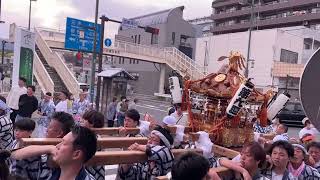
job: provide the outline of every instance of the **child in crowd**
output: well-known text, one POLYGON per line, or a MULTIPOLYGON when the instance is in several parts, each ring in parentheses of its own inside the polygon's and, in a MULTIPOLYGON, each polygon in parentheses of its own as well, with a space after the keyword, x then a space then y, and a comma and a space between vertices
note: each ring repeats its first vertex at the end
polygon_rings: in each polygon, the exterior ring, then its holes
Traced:
POLYGON ((234 179, 235 180, 240 179, 243 177, 244 179, 248 179, 252 178, 254 180, 269 180, 269 178, 268 178, 263 175, 262 175, 260 170, 265 162, 266 158, 266 154, 264 150, 259 143, 255 142, 254 142, 244 146, 241 152, 239 160, 239 163, 234 163, 236 162, 226 159, 222 158, 218 160, 220 165, 226 167, 235 171, 235 173, 231 174, 230 175, 230 179, 234 179))
POLYGON ((16 122, 14 126, 14 133, 15 139, 14 141, 11 149, 16 149, 21 147, 21 139, 24 138, 30 138, 35 128, 35 123, 32 119, 28 118, 24 118, 23 120, 19 121, 16 122))
POLYGON ((210 170, 210 166, 208 160, 204 157, 199 154, 192 152, 188 152, 182 155, 174 161, 171 173, 172 177, 172 180, 201 180, 205 179, 216 180, 220 180, 220 178, 216 172, 212 170, 210 170))
POLYGON ((121 164, 118 169, 118 175, 120 179, 131 180, 135 180, 139 179, 150 180, 154 179, 158 176, 162 176, 166 174, 171 171, 173 160, 173 155, 171 151, 171 146, 173 142, 173 139, 169 131, 159 126, 157 126, 151 133, 150 138, 149 136, 147 145, 144 145, 136 143, 130 146, 128 149, 134 151, 141 151, 146 153, 148 160, 144 162, 137 163, 131 164, 121 164))
MULTIPOLYGON (((24 119, 15 122, 14 129, 14 133, 15 139, 13 142, 11 149, 13 150, 18 149, 22 147, 21 139, 24 138, 30 138, 35 128, 35 123, 32 119, 28 118, 24 118, 24 119)), ((16 175, 17 168, 22 167, 22 161, 11 159, 10 166, 10 171, 12 175, 16 175)))
MULTIPOLYGON (((80 124, 82 127, 91 128, 102 128, 104 125, 104 115, 101 113, 97 111, 93 110, 88 110, 90 111, 86 111, 82 116, 81 121, 80 119, 80 124)), ((105 171, 104 166, 86 166, 85 169, 97 180, 104 180, 105 178, 105 171)), ((102 150, 98 148, 97 150, 102 150)))
POLYGON ((100 128, 104 127, 104 115, 101 113, 97 111, 93 110, 88 110, 90 111, 86 111, 82 116, 82 117, 80 121, 80 125, 89 128, 100 128))
POLYGON ((269 179, 276 180, 289 180, 294 179, 293 175, 288 171, 287 166, 290 161, 291 157, 292 159, 294 155, 294 148, 288 141, 280 140, 275 142, 271 145, 269 152, 270 158, 267 159, 269 159, 270 167, 262 171, 262 175, 263 175, 269 179))

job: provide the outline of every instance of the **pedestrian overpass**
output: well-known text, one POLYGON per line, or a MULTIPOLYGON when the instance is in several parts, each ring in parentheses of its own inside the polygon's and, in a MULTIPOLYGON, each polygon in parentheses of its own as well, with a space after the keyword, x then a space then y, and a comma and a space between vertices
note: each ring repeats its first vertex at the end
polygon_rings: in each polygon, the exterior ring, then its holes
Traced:
MULTIPOLYGON (((65 36, 64 32, 57 31, 38 28, 35 28, 36 40, 36 47, 37 53, 35 53, 34 64, 34 74, 43 92, 54 92, 60 89, 66 89, 70 92, 75 95, 79 94, 80 89, 79 85, 73 73, 66 65, 62 56, 55 49, 64 49, 64 42, 65 36)), ((204 67, 196 63, 196 62, 174 47, 166 47, 164 48, 149 46, 127 42, 115 41, 113 47, 109 48, 104 48, 103 53, 105 55, 122 57, 167 65, 183 76, 188 76, 192 79, 198 79, 205 76, 204 67)), ((159 90, 159 94, 163 93, 165 77, 164 68, 161 68, 159 90)))

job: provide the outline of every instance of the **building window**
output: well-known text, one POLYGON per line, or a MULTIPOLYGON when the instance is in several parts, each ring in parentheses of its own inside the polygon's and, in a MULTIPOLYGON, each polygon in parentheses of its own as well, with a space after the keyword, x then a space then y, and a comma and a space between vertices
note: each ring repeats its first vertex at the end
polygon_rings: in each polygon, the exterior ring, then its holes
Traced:
POLYGON ((134 43, 137 43, 137 35, 135 35, 134 38, 134 43))
POLYGON ((308 43, 304 43, 304 49, 308 50, 311 49, 311 45, 308 43))
POLYGON ((280 62, 284 62, 293 64, 297 64, 298 60, 298 54, 297 52, 293 52, 285 49, 281 49, 280 62))
POLYGON ((121 58, 119 58, 119 64, 121 64, 121 58))
POLYGON ((174 45, 175 43, 175 32, 172 32, 172 43, 170 44, 174 45))
POLYGON ((122 60, 122 64, 124 64, 124 57, 122 60))
POLYGON ((187 42, 187 38, 189 38, 185 35, 181 35, 180 40, 180 44, 185 44, 187 42))
POLYGON ((136 60, 136 64, 139 64, 139 60, 136 60))
POLYGON ((151 44, 158 44, 158 34, 153 34, 152 32, 151 37, 151 44))
POLYGON ((132 59, 130 59, 129 62, 129 64, 132 64, 132 59))
POLYGON ((142 35, 138 35, 138 44, 140 44, 141 36, 142 35))

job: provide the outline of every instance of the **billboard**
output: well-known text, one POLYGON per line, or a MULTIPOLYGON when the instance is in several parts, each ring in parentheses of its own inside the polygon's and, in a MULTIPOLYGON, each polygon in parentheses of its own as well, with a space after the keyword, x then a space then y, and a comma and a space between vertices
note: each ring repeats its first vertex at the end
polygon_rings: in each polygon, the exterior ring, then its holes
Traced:
MULTIPOLYGON (((67 17, 66 25, 65 44, 65 48, 68 49, 76 50, 81 51, 93 51, 94 43, 94 34, 95 32, 94 23, 82 20, 67 17)), ((96 52, 99 52, 100 48, 100 33, 101 25, 97 23, 97 41, 96 52)))
POLYGON ((14 56, 13 65, 12 84, 13 86, 17 86, 18 82, 18 80, 20 76, 26 78, 27 82, 28 85, 32 85, 33 79, 33 63, 35 44, 35 34, 32 32, 17 27, 15 28, 14 45, 14 56))

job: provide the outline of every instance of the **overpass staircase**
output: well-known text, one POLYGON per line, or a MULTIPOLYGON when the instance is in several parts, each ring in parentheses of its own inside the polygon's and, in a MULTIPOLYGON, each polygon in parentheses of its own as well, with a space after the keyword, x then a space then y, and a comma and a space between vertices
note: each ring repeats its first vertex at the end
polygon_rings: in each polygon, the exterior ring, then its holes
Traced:
MULTIPOLYGON (((103 53, 107 55, 123 57, 151 62, 168 65, 171 68, 179 73, 183 77, 187 76, 194 80, 199 79, 204 77, 207 73, 204 69, 204 67, 198 64, 192 59, 187 56, 176 48, 174 47, 165 47, 165 48, 149 46, 138 44, 120 41, 115 41, 113 48, 104 48, 103 53)), ((38 52, 42 52, 40 56, 44 58, 47 62, 41 61, 46 69, 46 70, 52 77, 55 86, 57 85, 59 89, 64 88, 63 84, 65 84, 65 87, 73 94, 78 94, 79 90, 79 86, 76 79, 73 74, 69 69, 64 62, 63 57, 53 50, 56 49, 64 49, 64 33, 51 31, 46 30, 36 29, 36 43, 38 47, 38 52), (59 79, 56 75, 59 75, 60 79, 59 79), (57 73, 54 72, 54 68, 55 69, 57 73), (63 82, 61 84, 60 78, 63 82), (52 67, 51 69, 47 67, 52 67)))

